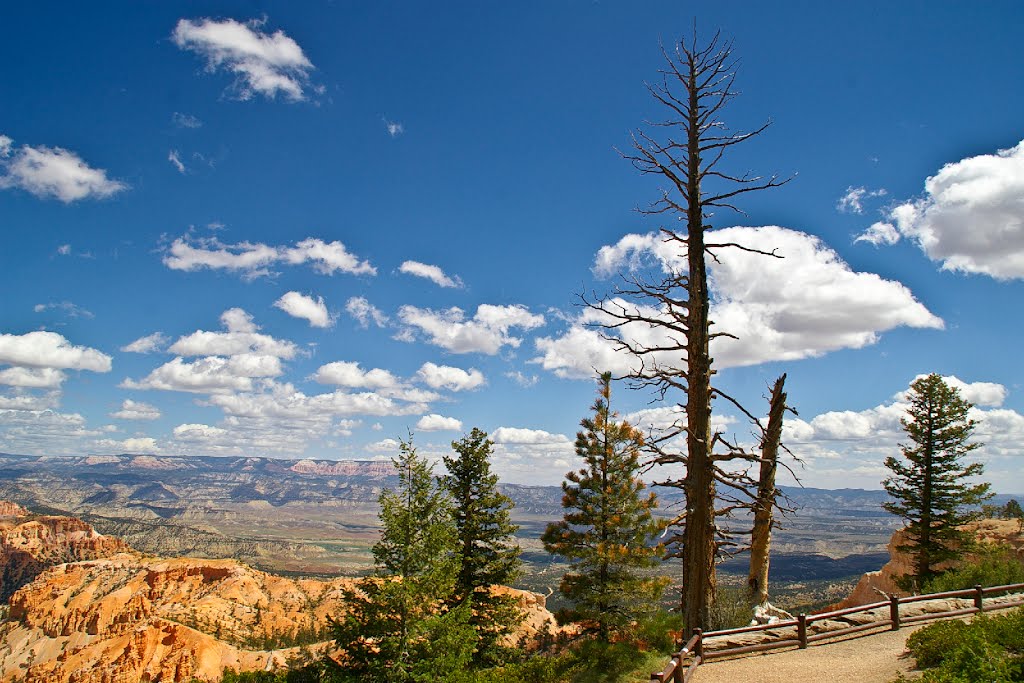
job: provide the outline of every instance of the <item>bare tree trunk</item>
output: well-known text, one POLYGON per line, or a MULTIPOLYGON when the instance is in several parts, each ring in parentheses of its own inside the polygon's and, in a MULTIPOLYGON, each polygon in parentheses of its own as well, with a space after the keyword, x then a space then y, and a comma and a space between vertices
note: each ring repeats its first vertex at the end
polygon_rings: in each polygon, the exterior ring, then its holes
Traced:
POLYGON ((776 380, 771 394, 768 423, 761 444, 762 451, 757 494, 754 507, 754 521, 752 531, 748 580, 748 597, 752 607, 765 606, 768 602, 769 571, 771 534, 774 522, 774 511, 776 499, 776 474, 786 400, 787 396, 784 391, 785 373, 776 380))

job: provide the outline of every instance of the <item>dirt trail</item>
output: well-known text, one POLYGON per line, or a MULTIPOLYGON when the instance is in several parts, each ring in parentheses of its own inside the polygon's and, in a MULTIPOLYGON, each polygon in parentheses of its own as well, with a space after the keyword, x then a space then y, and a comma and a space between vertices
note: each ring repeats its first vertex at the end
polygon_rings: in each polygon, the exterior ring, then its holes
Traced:
POLYGON ((813 646, 804 650, 798 649, 721 661, 713 661, 697 668, 691 683, 796 683, 800 681, 813 681, 817 683, 890 683, 899 672, 907 673, 913 670, 914 660, 905 653, 906 638, 920 626, 894 631, 886 631, 873 635, 847 639, 813 646))

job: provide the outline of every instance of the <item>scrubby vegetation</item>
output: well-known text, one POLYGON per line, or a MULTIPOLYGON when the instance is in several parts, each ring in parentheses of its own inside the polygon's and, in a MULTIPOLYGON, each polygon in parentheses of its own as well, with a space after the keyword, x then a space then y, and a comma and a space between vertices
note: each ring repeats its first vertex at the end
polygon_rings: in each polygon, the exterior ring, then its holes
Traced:
MULTIPOLYGON (((979 616, 971 622, 949 621, 933 624, 911 635, 908 641, 908 648, 924 673, 919 680, 923 683, 1010 683, 1024 681, 1024 608, 1010 613, 993 617, 979 616)), ((901 676, 896 681, 911 680, 901 676)))
POLYGON ((987 586, 994 586, 1024 583, 1024 566, 1017 558, 1012 548, 1004 544, 977 548, 966 562, 925 582, 922 587, 921 593, 933 593, 971 588, 976 585, 987 586))

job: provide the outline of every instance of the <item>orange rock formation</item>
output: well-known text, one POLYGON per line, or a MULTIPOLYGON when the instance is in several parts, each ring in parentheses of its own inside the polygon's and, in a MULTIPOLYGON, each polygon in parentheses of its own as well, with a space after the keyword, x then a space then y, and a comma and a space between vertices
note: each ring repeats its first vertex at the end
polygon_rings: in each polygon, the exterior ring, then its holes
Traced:
MULTIPOLYGON (((908 595, 895 584, 896 577, 913 572, 912 560, 908 555, 897 550, 897 546, 906 543, 906 536, 904 530, 898 530, 893 535, 888 545, 890 561, 877 571, 865 573, 849 597, 827 609, 838 609, 874 603, 886 599, 883 595, 908 595)), ((984 519, 969 524, 962 528, 970 531, 981 543, 1006 544, 1014 548, 1019 560, 1024 564, 1024 536, 1018 530, 1018 523, 1014 520, 984 519)))
MULTIPOLYGON (((344 590, 352 586, 353 579, 314 580, 286 578, 264 573, 232 560, 144 558, 117 540, 99 536, 86 523, 70 518, 38 518, 39 527, 25 521, 8 529, 23 528, 15 543, 29 548, 60 537, 83 553, 81 541, 91 539, 96 552, 116 550, 110 557, 56 564, 16 591, 10 600, 8 618, 0 626, 0 682, 18 680, 27 683, 136 683, 140 681, 219 681, 225 666, 240 670, 276 669, 301 654, 299 645, 308 644, 315 653, 328 648, 328 617, 344 611, 344 590)), ((521 634, 532 635, 554 619, 545 606, 543 596, 502 587, 497 589, 517 596, 527 616, 521 634)))

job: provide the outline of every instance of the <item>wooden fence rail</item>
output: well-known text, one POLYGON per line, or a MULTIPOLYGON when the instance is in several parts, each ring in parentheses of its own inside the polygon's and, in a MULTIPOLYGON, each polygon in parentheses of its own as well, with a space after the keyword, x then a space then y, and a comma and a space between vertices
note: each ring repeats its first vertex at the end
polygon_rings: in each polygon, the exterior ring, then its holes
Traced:
POLYGON ((650 680, 662 683, 688 683, 697 667, 711 659, 795 646, 805 648, 815 642, 887 626, 892 630, 898 630, 902 626, 932 619, 952 617, 1024 605, 1024 596, 1018 596, 1015 600, 986 605, 983 598, 999 594, 1024 592, 1024 583, 984 588, 979 585, 969 589, 899 598, 895 596, 886 601, 809 615, 801 614, 795 619, 769 624, 706 632, 694 628, 692 636, 678 652, 672 655, 668 664, 663 670, 651 674, 650 680), (793 636, 762 643, 712 650, 706 649, 705 640, 756 632, 778 631, 792 628, 793 636), (901 615, 900 606, 926 601, 956 598, 973 598, 973 606, 968 608, 912 615, 901 615), (813 623, 879 610, 888 607, 888 618, 869 621, 838 629, 809 633, 813 623))

